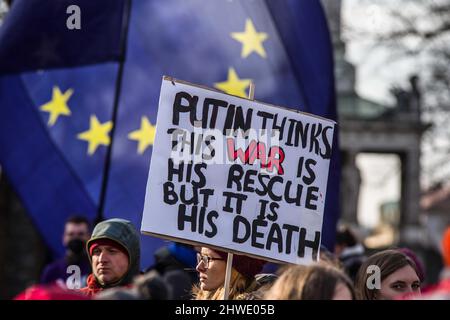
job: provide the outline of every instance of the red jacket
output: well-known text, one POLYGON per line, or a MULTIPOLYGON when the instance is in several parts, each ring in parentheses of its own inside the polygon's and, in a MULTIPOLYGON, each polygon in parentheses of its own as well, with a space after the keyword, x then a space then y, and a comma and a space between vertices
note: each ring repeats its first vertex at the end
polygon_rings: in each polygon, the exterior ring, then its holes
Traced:
POLYGON ((90 274, 87 279, 87 286, 78 290, 82 293, 88 296, 93 296, 104 289, 99 285, 93 274, 90 274))

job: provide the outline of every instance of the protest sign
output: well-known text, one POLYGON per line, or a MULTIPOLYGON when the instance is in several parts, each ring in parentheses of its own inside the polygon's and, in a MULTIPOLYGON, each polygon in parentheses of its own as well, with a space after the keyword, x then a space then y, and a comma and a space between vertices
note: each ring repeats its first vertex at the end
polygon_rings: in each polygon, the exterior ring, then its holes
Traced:
POLYGON ((147 186, 141 232, 174 240, 221 248, 233 252, 239 252, 271 260, 302 264, 317 260, 320 243, 329 166, 335 122, 297 111, 226 94, 164 76, 162 84, 158 112, 156 134, 147 186))

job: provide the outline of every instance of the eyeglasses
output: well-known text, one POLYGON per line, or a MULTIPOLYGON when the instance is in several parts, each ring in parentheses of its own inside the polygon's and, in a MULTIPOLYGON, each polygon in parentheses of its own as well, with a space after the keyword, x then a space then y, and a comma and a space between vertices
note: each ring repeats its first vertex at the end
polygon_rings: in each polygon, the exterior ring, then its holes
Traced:
POLYGON ((215 260, 225 260, 221 258, 215 258, 207 256, 202 255, 199 253, 197 253, 197 264, 200 264, 198 263, 203 262, 205 268, 208 269, 209 267, 209 262, 215 260))

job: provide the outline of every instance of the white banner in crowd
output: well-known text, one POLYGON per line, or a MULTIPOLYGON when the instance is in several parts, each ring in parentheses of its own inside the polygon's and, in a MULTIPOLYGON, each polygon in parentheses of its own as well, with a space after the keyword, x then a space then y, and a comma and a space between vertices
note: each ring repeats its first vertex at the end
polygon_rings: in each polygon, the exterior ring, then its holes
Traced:
POLYGON ((317 259, 320 243, 329 167, 335 122, 301 112, 229 95, 165 77, 162 83, 158 113, 156 134, 147 186, 141 231, 155 236, 207 246, 219 247, 231 252, 238 252, 279 261, 301 264, 307 264, 317 259))

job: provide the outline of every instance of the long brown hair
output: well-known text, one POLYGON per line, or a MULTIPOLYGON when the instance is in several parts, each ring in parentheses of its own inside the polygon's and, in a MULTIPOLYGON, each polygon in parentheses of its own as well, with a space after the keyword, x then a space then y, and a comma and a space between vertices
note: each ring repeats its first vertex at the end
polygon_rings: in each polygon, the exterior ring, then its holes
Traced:
POLYGON ((341 271, 331 265, 323 264, 315 264, 310 266, 300 266, 302 265, 288 267, 281 275, 271 288, 265 295, 265 299, 272 300, 331 300, 334 295, 336 287, 339 283, 346 285, 354 300, 355 296, 353 286, 351 280, 341 271))
POLYGON ((367 281, 371 273, 368 273, 369 267, 373 265, 379 267, 380 271, 380 282, 381 282, 397 270, 409 265, 415 270, 416 274, 419 274, 416 265, 413 260, 408 257, 408 256, 397 250, 389 249, 390 250, 385 250, 372 255, 362 264, 356 276, 355 284, 356 298, 359 300, 375 300, 380 290, 375 288, 371 289, 367 286, 367 281))

